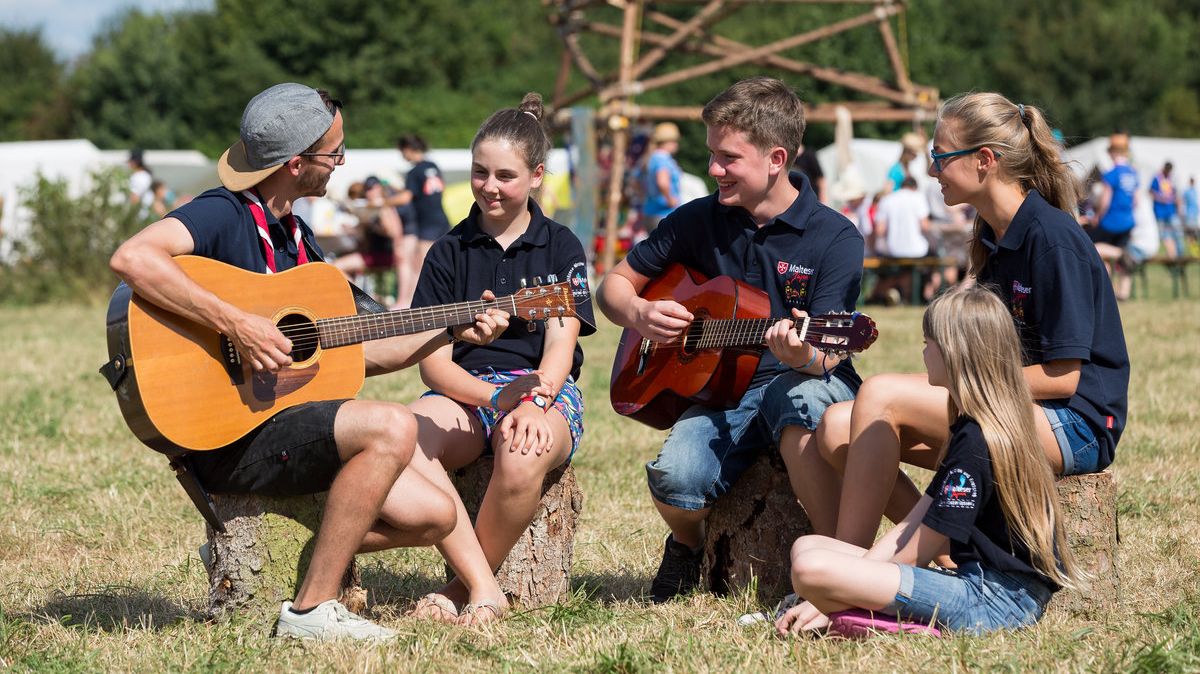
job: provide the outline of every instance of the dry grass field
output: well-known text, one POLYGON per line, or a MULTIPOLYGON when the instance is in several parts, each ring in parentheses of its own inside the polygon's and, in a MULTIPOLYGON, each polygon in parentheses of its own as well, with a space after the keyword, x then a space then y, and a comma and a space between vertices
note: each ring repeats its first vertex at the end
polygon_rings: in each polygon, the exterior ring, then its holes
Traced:
MULTIPOLYGON (((140 446, 124 425, 112 394, 95 370, 104 359, 104 307, 83 305, 0 310, 0 336, 10 355, 0 373, 0 670, 65 672, 494 671, 667 672, 783 671, 1200 671, 1200 364, 1200 299, 1171 300, 1166 277, 1154 277, 1154 298, 1121 305, 1133 366, 1129 423, 1113 469, 1119 483, 1123 602, 1100 621, 1053 614, 1033 629, 979 638, 960 636, 939 640, 887 637, 857 643, 775 639, 767 629, 736 627, 737 616, 758 607, 748 596, 716 597, 702 593, 658 607, 645 598, 666 531, 648 502, 642 465, 655 455, 663 434, 616 416, 607 405, 607 379, 618 331, 608 324, 584 343, 588 358, 582 385, 588 400, 587 433, 575 466, 587 499, 576 545, 572 598, 561 605, 515 613, 495 628, 463 629, 418 622, 401 615, 414 598, 439 585, 441 564, 429 549, 360 556, 374 616, 403 635, 388 645, 308 644, 272 640, 270 622, 255 617, 208 623, 198 617, 206 602, 206 575, 196 553, 204 528, 161 456, 140 446)), ((920 370, 920 310, 872 308, 882 337, 857 363, 863 373, 920 370)), ((363 396, 408 401, 423 391, 414 371, 369 381, 363 396)))

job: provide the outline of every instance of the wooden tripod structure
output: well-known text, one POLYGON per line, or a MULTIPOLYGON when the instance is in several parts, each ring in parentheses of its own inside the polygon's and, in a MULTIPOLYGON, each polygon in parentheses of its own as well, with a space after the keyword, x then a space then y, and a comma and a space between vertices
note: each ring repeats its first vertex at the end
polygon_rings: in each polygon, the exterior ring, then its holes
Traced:
POLYGON ((870 100, 805 106, 808 122, 834 122, 837 107, 845 107, 856 121, 917 121, 932 117, 938 103, 938 90, 911 82, 890 21, 905 12, 905 0, 655 0, 543 0, 564 46, 552 107, 560 110, 592 96, 599 100, 597 118, 612 134, 613 163, 607 190, 605 269, 612 269, 624 172, 624 158, 630 139, 629 120, 700 120, 701 106, 636 105, 634 96, 739 66, 752 65, 793 75, 810 77, 865 94, 870 100), (789 5, 860 5, 865 12, 756 47, 718 34, 715 26, 745 5, 789 5), (783 52, 875 23, 891 66, 891 80, 789 58, 783 52), (619 40, 619 64, 614 71, 601 72, 584 50, 580 38, 587 33, 619 40), (666 72, 664 58, 676 51, 706 56, 712 59, 666 72), (697 10, 686 20, 656 10, 654 5, 693 5, 697 10), (566 91, 573 68, 583 75, 588 84, 576 90, 566 91), (620 9, 621 23, 601 21, 600 15, 612 16, 610 8, 620 9))

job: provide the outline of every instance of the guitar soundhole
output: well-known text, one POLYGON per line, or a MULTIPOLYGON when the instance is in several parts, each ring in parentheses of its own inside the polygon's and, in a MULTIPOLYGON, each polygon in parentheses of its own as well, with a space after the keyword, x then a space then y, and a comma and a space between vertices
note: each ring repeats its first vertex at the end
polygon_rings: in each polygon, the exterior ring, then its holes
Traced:
POLYGON ((289 314, 282 317, 277 324, 281 332, 292 341, 292 358, 295 363, 303 362, 311 358, 316 352, 319 345, 317 330, 315 324, 306 316, 299 314, 289 314))

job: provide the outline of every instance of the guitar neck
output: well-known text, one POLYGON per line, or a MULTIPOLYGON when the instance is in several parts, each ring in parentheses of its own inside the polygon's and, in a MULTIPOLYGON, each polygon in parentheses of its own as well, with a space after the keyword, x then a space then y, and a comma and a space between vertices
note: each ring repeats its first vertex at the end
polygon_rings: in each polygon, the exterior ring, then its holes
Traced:
POLYGON ((515 295, 488 301, 482 300, 429 307, 397 310, 381 313, 322 319, 316 321, 320 345, 325 348, 339 347, 374 340, 469 324, 475 322, 475 316, 489 308, 500 308, 515 316, 517 307, 515 295))
MULTIPOLYGON (((741 319, 705 319, 701 324, 695 348, 760 347, 766 347, 764 335, 769 328, 782 319, 769 317, 765 318, 741 319)), ((802 340, 806 338, 809 326, 813 319, 809 317, 797 323, 796 327, 802 340)), ((689 338, 694 336, 689 333, 689 338)))

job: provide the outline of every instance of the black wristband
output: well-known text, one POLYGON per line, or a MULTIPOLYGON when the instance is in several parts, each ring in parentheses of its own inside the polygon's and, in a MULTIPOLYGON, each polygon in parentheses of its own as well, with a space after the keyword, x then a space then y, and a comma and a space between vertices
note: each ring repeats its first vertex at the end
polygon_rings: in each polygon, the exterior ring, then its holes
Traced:
POLYGON ((449 327, 446 329, 446 333, 450 340, 450 344, 458 340, 457 339, 453 331, 453 327, 449 327))

